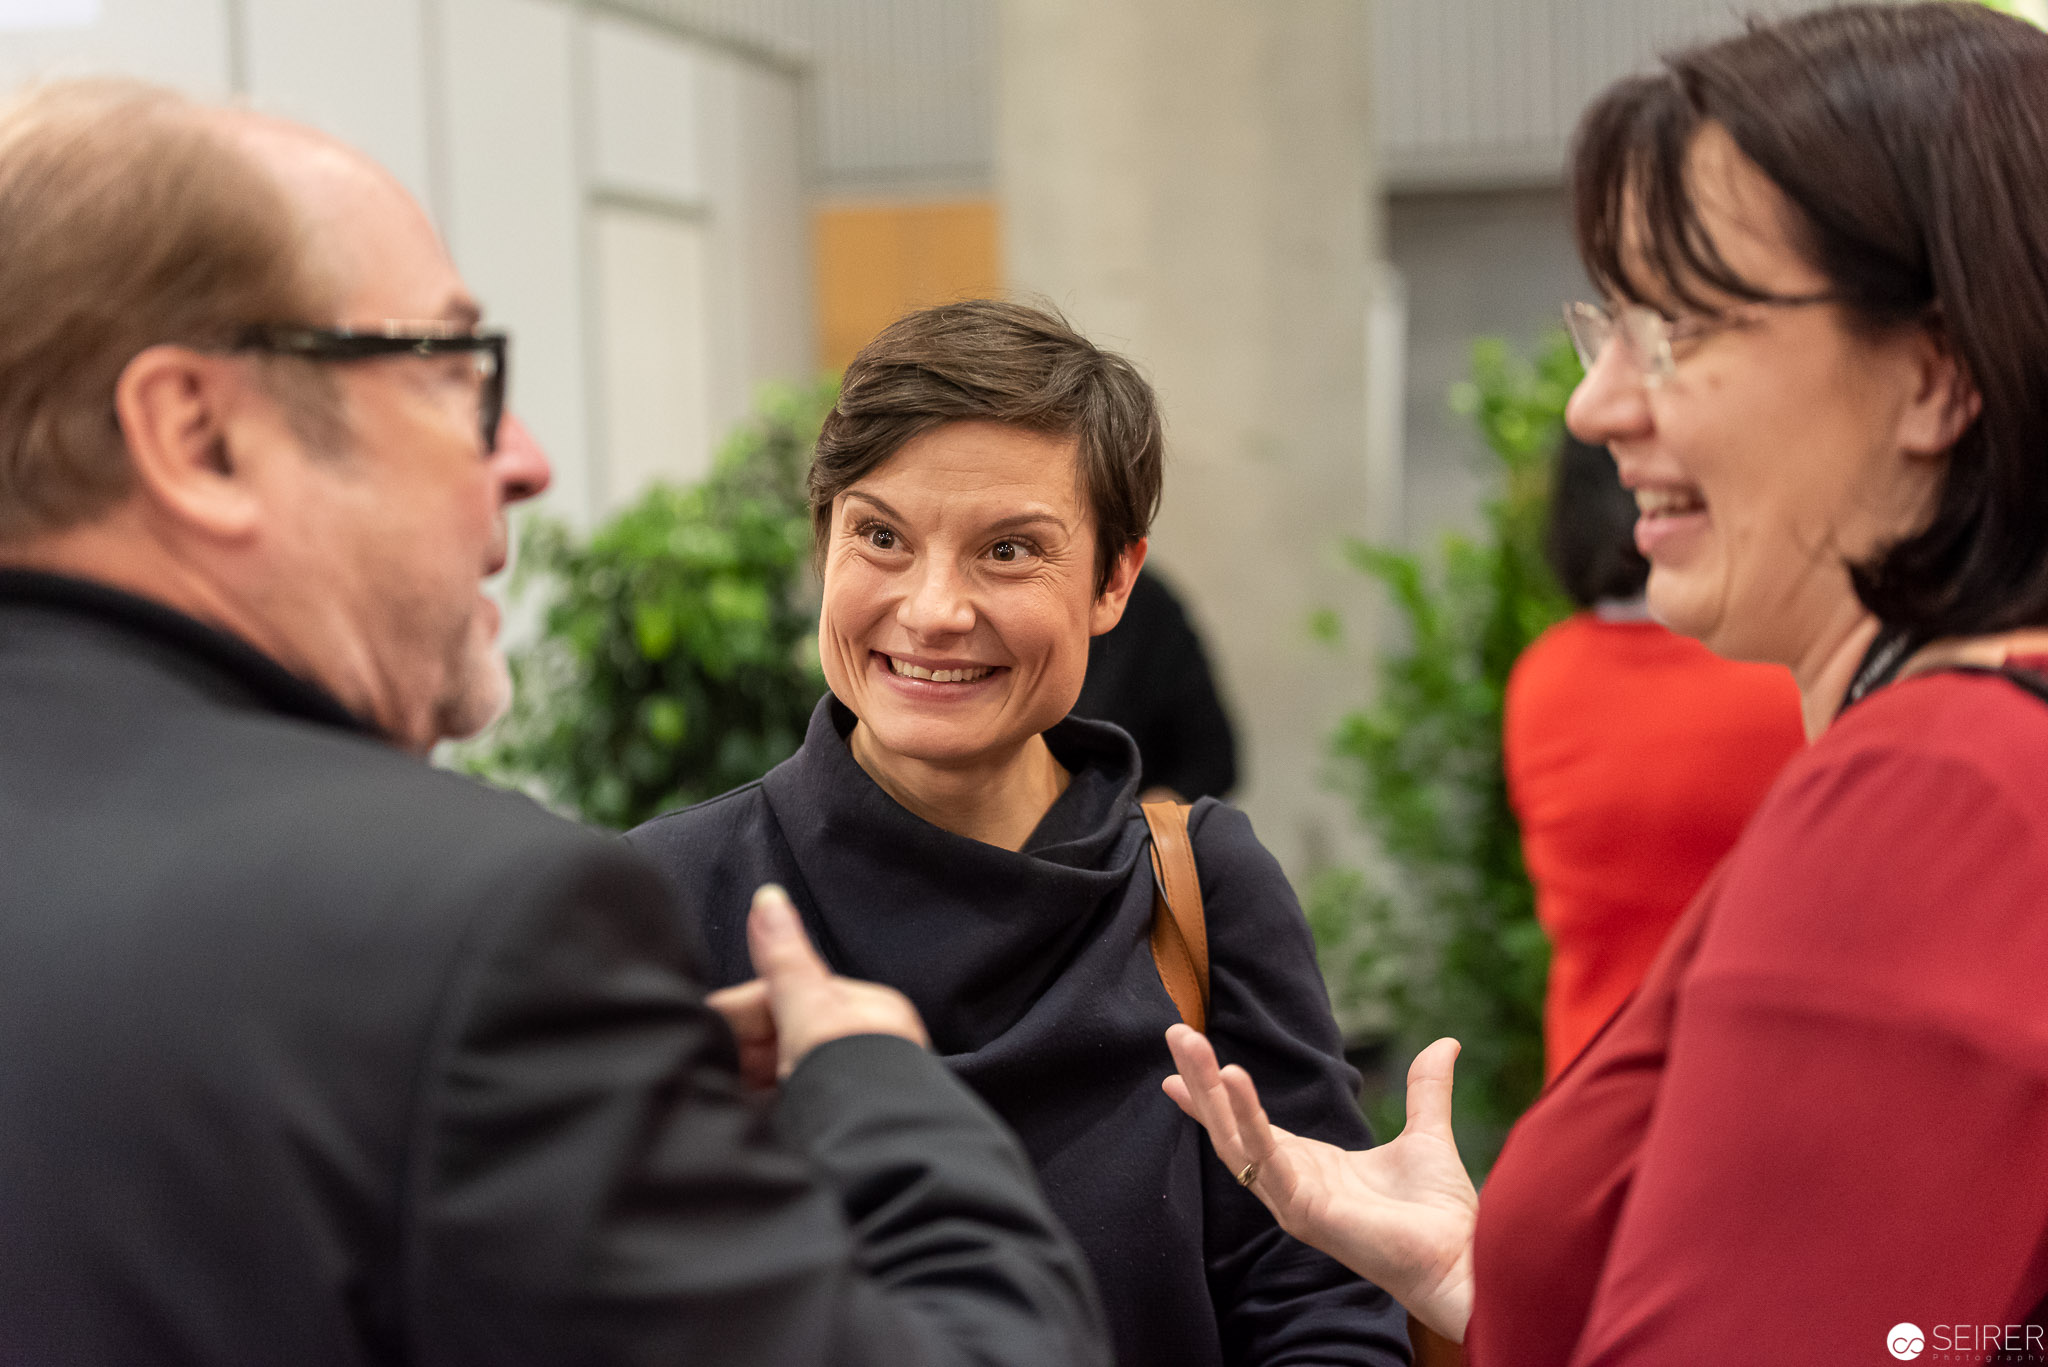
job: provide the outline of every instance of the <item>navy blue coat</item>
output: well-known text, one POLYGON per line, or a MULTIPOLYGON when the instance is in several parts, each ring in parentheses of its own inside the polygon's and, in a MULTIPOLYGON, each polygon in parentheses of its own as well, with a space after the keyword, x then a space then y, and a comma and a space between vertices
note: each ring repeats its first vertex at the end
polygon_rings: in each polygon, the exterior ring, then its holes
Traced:
MULTIPOLYGON (((1045 736, 1073 780, 1018 853, 938 829, 895 802, 856 764, 846 740, 855 718, 829 694, 814 713, 803 748, 759 782, 639 827, 628 838, 672 877, 703 923, 714 986, 752 977, 743 925, 751 893, 764 881, 786 886, 823 954, 838 972, 895 985, 917 1004, 941 1057, 1021 1135, 1054 1208, 1089 1256, 1124 1365, 1402 1364, 1409 1357, 1404 1316, 1384 1293, 1283 1233, 1215 1157, 1204 1135, 1159 1090, 1172 1065, 1162 1034, 1178 1018, 1148 949, 1154 892, 1133 742, 1114 726, 1069 717, 1045 736)), ((1212 963, 1211 1034, 1224 1060, 1249 1067, 1276 1124, 1352 1149, 1370 1144, 1301 910, 1280 869, 1237 809, 1204 799, 1190 819, 1205 904, 1212 963)))

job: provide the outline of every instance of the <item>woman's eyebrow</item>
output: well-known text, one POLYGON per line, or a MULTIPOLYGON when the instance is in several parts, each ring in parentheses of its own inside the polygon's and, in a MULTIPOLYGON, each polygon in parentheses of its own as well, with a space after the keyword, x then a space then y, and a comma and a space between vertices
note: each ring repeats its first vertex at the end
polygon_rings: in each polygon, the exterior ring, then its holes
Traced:
POLYGON ((883 500, 866 493, 858 491, 848 491, 844 496, 849 504, 857 500, 870 506, 884 516, 899 521, 903 520, 901 515, 883 500))
POLYGON ((983 530, 988 534, 1018 531, 1034 527, 1046 527, 1064 534, 1069 531, 1067 522, 1049 510, 1038 510, 1009 516, 992 522, 983 530))

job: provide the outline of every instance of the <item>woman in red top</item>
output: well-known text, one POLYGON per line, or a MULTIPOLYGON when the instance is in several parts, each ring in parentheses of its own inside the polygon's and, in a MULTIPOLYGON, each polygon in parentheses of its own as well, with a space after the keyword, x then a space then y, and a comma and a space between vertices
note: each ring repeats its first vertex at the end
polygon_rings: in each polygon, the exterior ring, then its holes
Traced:
POLYGON ((1544 1011, 1546 1077, 1555 1077, 1636 989, 1673 923, 1729 849, 1784 763, 1804 745, 1797 690, 1785 668, 1728 661, 1649 618, 1642 596, 1649 566, 1632 543, 1637 511, 1606 450, 1567 436, 1558 454, 1545 553, 1554 573, 1580 611, 1547 631, 1518 658, 1506 687, 1503 759, 1540 923, 1552 946, 1544 1011))
POLYGON ((2048 1361, 2048 488, 2048 34, 1973 4, 1936 3, 1823 10, 1669 59, 1665 73, 1622 82, 1587 113, 1573 154, 1578 240, 1607 307, 1577 306, 1574 327, 1590 368, 1567 413, 1579 436, 1608 444, 1638 502, 1651 610, 1724 655, 1790 666, 1813 744, 1789 764, 1722 867, 1675 929, 1637 995, 1523 1117, 1479 1201, 1457 1161, 1448 1124, 1454 1041, 1432 1044, 1410 1069, 1408 1129, 1383 1148, 1351 1154, 1270 1128, 1249 1079, 1179 1026, 1172 1093, 1287 1229, 1371 1277, 1434 1329, 1465 1340, 1474 1365, 2048 1361))

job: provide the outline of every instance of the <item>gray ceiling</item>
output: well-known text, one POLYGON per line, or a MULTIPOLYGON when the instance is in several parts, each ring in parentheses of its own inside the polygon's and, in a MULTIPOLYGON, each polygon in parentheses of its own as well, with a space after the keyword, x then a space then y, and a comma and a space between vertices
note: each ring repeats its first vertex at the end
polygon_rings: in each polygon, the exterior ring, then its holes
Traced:
MULTIPOLYGON (((1555 183, 1577 113, 1602 86, 1676 45, 1735 31, 1741 14, 1776 14, 1815 7, 1822 0, 1375 0, 1375 62, 1377 141, 1390 189, 1555 183)), ((812 77, 811 141, 820 188, 845 193, 957 189, 985 193, 992 184, 996 6, 1001 0, 590 0, 808 70, 812 77)))

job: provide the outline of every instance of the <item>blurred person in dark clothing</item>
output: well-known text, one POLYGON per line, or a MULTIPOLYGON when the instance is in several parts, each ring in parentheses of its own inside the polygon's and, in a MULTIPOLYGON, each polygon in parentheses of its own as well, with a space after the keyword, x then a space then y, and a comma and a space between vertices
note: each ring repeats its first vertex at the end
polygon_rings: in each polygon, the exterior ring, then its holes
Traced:
POLYGON ((1506 689, 1502 756, 1542 926, 1552 945, 1544 1013, 1546 1076, 1555 1077, 1635 990, 1673 924, 1736 839, 1785 763, 1804 746, 1797 687, 1783 667, 1731 661, 1651 620, 1643 597, 1650 566, 1633 544, 1638 510, 1607 451, 1567 435, 1558 454, 1547 533, 1547 559, 1579 612, 1546 631, 1516 662, 1506 689))
POLYGON ((1226 797, 1237 783, 1236 740, 1213 677, 1202 642, 1175 593, 1149 568, 1141 570, 1117 627, 1091 640, 1087 671, 1074 715, 1115 723, 1137 742, 1142 768, 1140 786, 1143 799, 1170 798, 1190 803, 1200 797, 1226 797))
POLYGON ((424 214, 383 170, 311 130, 120 81, 46 86, 0 114, 0 729, 0 1361, 66 1365, 233 1364, 1069 1363, 1107 1361, 1100 1318, 1081 1258, 1053 1219, 1014 1140, 923 1046, 923 1026, 900 993, 831 976, 778 892, 756 897, 750 948, 770 990, 747 1025, 783 1076, 772 1108, 744 1095, 733 1034, 703 997, 699 938, 657 873, 622 845, 423 762, 429 746, 482 725, 506 699, 495 612, 481 586, 506 558, 506 506, 546 487, 548 459, 503 408, 505 337, 489 330, 424 214))

